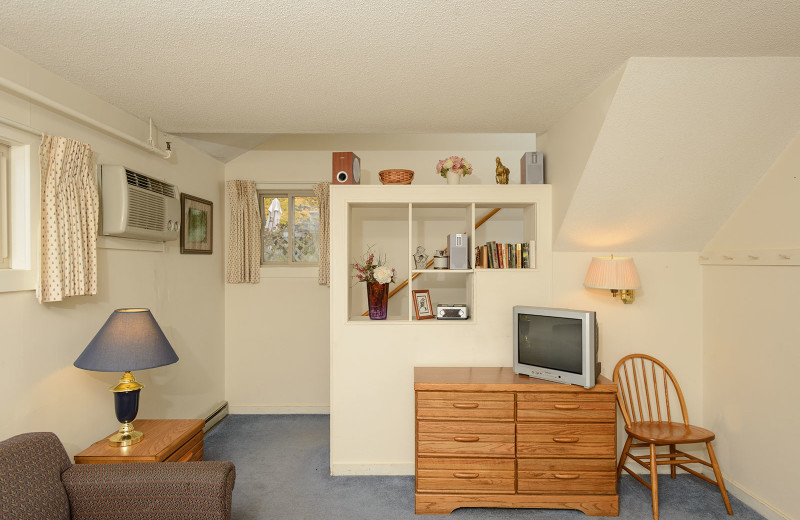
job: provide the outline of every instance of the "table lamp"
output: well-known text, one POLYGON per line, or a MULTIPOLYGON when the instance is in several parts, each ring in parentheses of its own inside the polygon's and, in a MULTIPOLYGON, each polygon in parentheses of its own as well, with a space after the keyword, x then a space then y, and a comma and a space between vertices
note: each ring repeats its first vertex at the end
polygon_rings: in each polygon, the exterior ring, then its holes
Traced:
POLYGON ((177 362, 178 358, 149 309, 135 308, 137 309, 118 309, 114 311, 100 330, 74 363, 76 367, 87 370, 109 372, 124 372, 117 385, 109 389, 114 395, 116 417, 121 424, 120 430, 109 438, 109 443, 113 446, 129 446, 142 440, 143 434, 135 430, 132 422, 138 413, 139 393, 143 385, 137 382, 131 372, 168 365, 177 362))

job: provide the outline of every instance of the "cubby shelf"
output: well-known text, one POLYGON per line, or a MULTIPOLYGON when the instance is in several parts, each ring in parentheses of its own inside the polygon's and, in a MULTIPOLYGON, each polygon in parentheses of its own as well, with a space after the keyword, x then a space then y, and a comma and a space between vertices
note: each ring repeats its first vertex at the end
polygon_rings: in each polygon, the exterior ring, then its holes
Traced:
MULTIPOLYGON (((333 186, 331 190, 331 239, 332 315, 342 302, 345 322, 360 323, 370 320, 361 314, 368 308, 363 284, 351 284, 352 264, 369 248, 383 257, 387 265, 396 269, 396 282, 409 281, 389 302, 389 319, 377 323, 474 323, 480 318, 481 301, 489 302, 492 298, 478 298, 478 283, 475 272, 504 272, 501 276, 489 276, 486 283, 502 286, 532 286, 530 278, 540 276, 539 265, 540 247, 536 250, 537 268, 514 268, 500 269, 474 268, 475 248, 489 241, 515 244, 549 239, 549 233, 544 237, 538 227, 544 210, 548 227, 550 219, 550 187, 546 185, 466 186, 423 186, 409 186, 403 190, 387 190, 382 186, 333 186), (468 261, 471 268, 458 270, 440 269, 416 269, 413 256, 420 245, 431 260, 436 250, 446 249, 447 234, 466 233, 469 238, 468 261), (437 304, 465 303, 469 308, 470 320, 415 320, 412 290, 429 289, 434 312, 437 304)), ((549 258, 549 243, 546 250, 549 258)))

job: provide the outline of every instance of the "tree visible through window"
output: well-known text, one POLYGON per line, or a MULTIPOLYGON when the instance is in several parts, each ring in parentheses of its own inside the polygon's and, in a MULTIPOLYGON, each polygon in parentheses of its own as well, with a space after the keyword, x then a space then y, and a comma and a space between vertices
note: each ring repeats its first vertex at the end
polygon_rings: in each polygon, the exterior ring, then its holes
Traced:
POLYGON ((318 263, 319 219, 319 209, 317 199, 309 192, 291 192, 287 193, 259 192, 260 208, 262 216, 262 265, 306 265, 318 263))

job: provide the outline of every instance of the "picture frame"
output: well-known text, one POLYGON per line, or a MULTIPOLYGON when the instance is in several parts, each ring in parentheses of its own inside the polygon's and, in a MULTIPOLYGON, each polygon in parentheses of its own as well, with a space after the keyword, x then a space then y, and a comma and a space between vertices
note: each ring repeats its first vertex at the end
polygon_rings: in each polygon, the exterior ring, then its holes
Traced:
POLYGON ((412 290, 413 296, 416 319, 419 320, 430 319, 435 318, 432 308, 431 300, 429 290, 412 290))
POLYGON ((181 193, 180 201, 181 209, 180 254, 213 254, 213 202, 184 193, 181 193))

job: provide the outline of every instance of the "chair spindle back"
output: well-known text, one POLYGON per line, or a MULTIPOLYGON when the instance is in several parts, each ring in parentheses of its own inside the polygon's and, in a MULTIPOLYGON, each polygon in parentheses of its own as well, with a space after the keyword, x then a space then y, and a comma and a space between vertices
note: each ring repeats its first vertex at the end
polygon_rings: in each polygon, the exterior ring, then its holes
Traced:
POLYGON ((673 413, 677 418, 678 410, 670 404, 677 400, 682 422, 689 425, 684 398, 679 385, 669 368, 655 358, 644 354, 632 354, 621 359, 614 368, 613 379, 617 386, 617 399, 627 426, 640 422, 672 422, 673 413))

